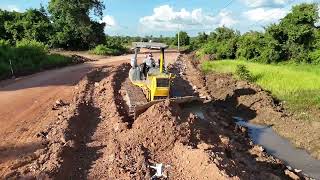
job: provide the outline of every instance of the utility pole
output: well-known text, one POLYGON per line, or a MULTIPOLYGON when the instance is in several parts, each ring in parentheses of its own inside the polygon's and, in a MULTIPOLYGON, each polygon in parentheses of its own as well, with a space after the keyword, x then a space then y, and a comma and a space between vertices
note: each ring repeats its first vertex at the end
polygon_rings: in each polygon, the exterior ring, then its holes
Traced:
POLYGON ((12 78, 15 78, 14 72, 11 59, 9 59, 10 67, 12 75, 12 78))
POLYGON ((178 33, 178 50, 180 53, 180 30, 178 33))
POLYGON ((178 52, 180 52, 180 24, 178 24, 178 52))

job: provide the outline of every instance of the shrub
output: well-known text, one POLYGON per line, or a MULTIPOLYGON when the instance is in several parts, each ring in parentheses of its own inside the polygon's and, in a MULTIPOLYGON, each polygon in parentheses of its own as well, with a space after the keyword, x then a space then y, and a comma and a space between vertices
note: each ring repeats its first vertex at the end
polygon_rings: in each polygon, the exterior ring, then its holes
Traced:
POLYGON ((126 52, 126 49, 122 46, 117 47, 113 46, 115 47, 110 47, 106 45, 102 45, 102 44, 97 46, 89 52, 93 53, 91 54, 102 55, 120 55, 126 52))
POLYGON ((285 55, 286 56, 284 52, 283 47, 279 42, 275 40, 269 35, 265 35, 264 40, 263 39, 265 46, 261 48, 261 56, 257 57, 255 60, 262 63, 269 63, 267 64, 273 63, 277 63, 285 60, 286 59, 285 55))
POLYGON ((63 67, 65 66, 73 63, 71 58, 62 55, 56 54, 50 54, 52 55, 48 55, 45 60, 40 62, 40 67, 43 69, 50 69, 59 67, 63 67))
POLYGON ((95 49, 90 50, 90 53, 98 55, 105 55, 108 50, 108 48, 104 45, 99 45, 94 48, 95 49))
POLYGON ((180 40, 179 38, 180 43, 179 41, 180 46, 186 46, 190 45, 190 38, 187 32, 181 31, 180 31, 177 33, 173 42, 173 44, 177 46, 178 44, 178 34, 179 32, 180 40))
POLYGON ((59 55, 54 54, 52 55, 48 55, 48 49, 46 45, 42 43, 38 42, 34 40, 29 40, 23 39, 25 40, 17 41, 16 46, 12 46, 7 42, 0 39, 0 79, 4 79, 9 77, 12 75, 11 72, 10 61, 12 62, 12 66, 15 76, 27 75, 36 72, 46 69, 61 67, 72 63, 72 60, 70 58, 59 55))
POLYGON ((316 64, 320 64, 320 49, 318 50, 317 50, 313 52, 309 53, 309 58, 311 62, 311 63, 316 64))
POLYGON ((234 59, 236 56, 237 45, 238 37, 240 36, 239 32, 233 30, 225 27, 221 27, 223 28, 218 28, 207 37, 208 41, 208 42, 203 45, 202 46, 197 54, 199 56, 209 55, 213 55, 214 54, 217 58, 218 59, 234 59))
POLYGON ((214 44, 209 42, 209 43, 204 44, 203 47, 196 52, 196 56, 200 58, 204 57, 205 55, 209 55, 216 54, 216 50, 217 51, 214 45, 214 44))
POLYGON ((36 40, 28 40, 24 39, 16 43, 16 47, 12 48, 12 53, 10 58, 12 59, 13 66, 14 72, 20 75, 24 75, 41 70, 40 63, 41 65, 41 61, 45 61, 47 56, 48 50, 47 46, 40 42, 34 41, 36 40))
POLYGON ((4 40, 0 40, 0 79, 4 79, 9 77, 11 76, 10 65, 9 61, 10 55, 12 55, 11 51, 11 47, 8 42, 4 40))
POLYGON ((229 39, 222 43, 217 43, 217 52, 216 54, 219 59, 234 59, 236 56, 236 46, 237 40, 235 39, 229 39))
POLYGON ((253 31, 251 32, 246 33, 240 37, 238 42, 237 45, 238 48, 236 54, 237 58, 243 58, 247 60, 254 59, 256 59, 260 57, 261 53, 262 50, 265 45, 264 40, 264 36, 262 33, 253 31))
POLYGON ((253 78, 250 72, 245 65, 241 64, 240 64, 238 65, 237 65, 235 73, 240 79, 245 80, 252 82, 253 80, 253 78))
POLYGON ((202 49, 201 49, 204 54, 214 54, 218 51, 217 50, 214 44, 209 42, 210 43, 205 44, 202 49))
POLYGON ((11 71, 10 73, 10 68, 9 64, 8 64, 4 62, 0 61, 0 79, 4 79, 10 77, 11 73, 10 75, 11 71))

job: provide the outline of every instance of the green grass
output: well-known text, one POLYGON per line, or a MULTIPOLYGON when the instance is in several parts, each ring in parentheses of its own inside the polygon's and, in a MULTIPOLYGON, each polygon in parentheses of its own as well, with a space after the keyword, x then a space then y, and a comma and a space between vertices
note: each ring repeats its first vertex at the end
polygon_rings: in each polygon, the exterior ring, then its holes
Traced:
POLYGON ((73 59, 69 57, 64 56, 55 54, 49 54, 47 46, 45 44, 31 40, 26 40, 18 41, 16 45, 12 45, 0 40, 0 80, 5 79, 12 77, 11 67, 13 69, 15 77, 27 75, 44 70, 49 69, 66 66, 67 65, 74 64, 73 59))
POLYGON ((42 69, 50 69, 62 67, 72 64, 74 64, 74 63, 71 57, 69 57, 57 54, 49 54, 51 55, 47 55, 47 56, 44 60, 39 63, 41 64, 39 64, 42 69))
POLYGON ((245 61, 235 60, 225 60, 221 61, 214 61, 206 62, 202 64, 202 70, 207 73, 211 71, 222 72, 226 73, 230 72, 234 73, 238 64, 244 64, 256 79, 256 83, 266 90, 270 91, 275 97, 285 102, 289 110, 296 111, 299 113, 306 113, 311 110, 319 110, 320 106, 320 65, 296 64, 262 64, 249 62, 245 61))
POLYGON ((126 53, 128 50, 123 46, 122 45, 117 47, 109 47, 106 45, 101 45, 103 44, 99 45, 92 49, 90 51, 91 54, 102 55, 120 55, 126 53))

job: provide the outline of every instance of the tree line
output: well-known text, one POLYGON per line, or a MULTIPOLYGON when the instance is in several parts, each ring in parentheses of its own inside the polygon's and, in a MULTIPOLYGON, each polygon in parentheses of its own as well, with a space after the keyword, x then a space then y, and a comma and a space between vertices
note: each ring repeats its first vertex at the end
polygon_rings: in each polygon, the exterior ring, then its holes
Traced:
POLYGON ((263 32, 255 31, 250 31, 241 35, 239 31, 224 27, 217 28, 215 31, 209 34, 201 33, 195 38, 191 42, 192 49, 198 49, 197 53, 199 56, 212 55, 211 57, 217 59, 242 59, 266 63, 278 63, 284 61, 303 63, 312 63, 316 64, 320 63, 320 29, 317 23, 320 23, 318 4, 303 3, 299 5, 294 6, 291 11, 277 23, 272 24, 266 27, 263 32))
POLYGON ((35 40, 36 41, 41 42, 53 48, 76 49, 87 49, 95 46, 99 44, 104 43, 105 39, 104 28, 106 24, 90 17, 92 13, 99 19, 101 19, 103 15, 102 11, 105 8, 102 2, 98 0, 84 0, 80 1, 76 0, 70 0, 66 1, 62 0, 50 0, 47 8, 42 7, 39 9, 29 9, 24 12, 11 12, 3 10, 0 10, 0 38, 7 41, 12 44, 23 39, 35 40))
POLYGON ((100 44, 105 43, 106 39, 104 32, 105 23, 100 22, 103 15, 104 5, 100 0, 50 0, 46 9, 42 6, 38 9, 28 9, 24 12, 12 12, 0 9, 0 79, 30 74, 41 70, 54 68, 76 63, 76 60, 63 56, 49 53, 49 49, 54 48, 61 48, 71 50, 86 50, 100 44), (95 18, 92 18, 93 14, 95 18))
MULTIPOLYGON (((57 67, 70 64, 70 60, 59 56, 50 56, 47 51, 52 48, 61 48, 71 50, 87 50, 92 49, 90 52, 98 54, 111 55, 120 55, 128 50, 124 47, 129 45, 135 41, 140 41, 147 42, 151 40, 155 42, 162 42, 172 46, 178 46, 178 34, 174 37, 161 37, 148 36, 144 37, 116 36, 108 36, 104 34, 105 23, 100 21, 103 15, 104 5, 100 0, 50 0, 46 8, 42 6, 38 9, 29 9, 24 12, 11 12, 0 9, 0 79, 11 77, 13 71, 17 75, 23 75, 45 69, 57 67)), ((190 51, 196 51, 198 56, 203 56, 208 55, 212 59, 242 59, 265 63, 276 63, 284 61, 320 64, 320 24, 318 4, 312 3, 304 3, 299 5, 294 6, 291 11, 277 23, 271 24, 262 31, 250 31, 243 34, 236 30, 225 27, 220 27, 209 33, 200 33, 195 37, 191 37, 185 32, 179 32, 181 46, 190 51)))

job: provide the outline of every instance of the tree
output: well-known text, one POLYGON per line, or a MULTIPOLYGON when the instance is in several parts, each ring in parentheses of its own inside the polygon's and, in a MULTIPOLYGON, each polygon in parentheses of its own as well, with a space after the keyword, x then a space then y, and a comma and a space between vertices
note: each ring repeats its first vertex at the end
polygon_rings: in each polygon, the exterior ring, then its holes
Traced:
POLYGON ((250 51, 254 51, 258 53, 256 55, 260 54, 259 61, 267 63, 284 61, 289 60, 294 60, 298 62, 310 62, 309 53, 314 51, 318 45, 317 40, 317 29, 314 24, 319 20, 318 9, 316 4, 310 4, 302 3, 304 4, 297 5, 293 7, 291 12, 286 15, 278 24, 272 24, 265 28, 264 40, 259 43, 255 40, 251 38, 251 43, 255 42, 259 44, 255 46, 251 46, 247 34, 244 35, 244 37, 240 38, 240 45, 242 42, 242 46, 239 46, 238 53, 239 56, 244 56, 249 59, 251 58, 252 54, 246 54, 246 50, 250 51), (262 47, 258 47, 262 44, 262 47))
POLYGON ((11 40, 13 38, 11 33, 8 33, 5 27, 5 23, 6 25, 9 21, 10 22, 14 21, 15 17, 20 13, 15 12, 11 12, 4 10, 4 11, 0 9, 0 39, 11 40))
POLYGON ((200 44, 204 44, 208 39, 208 35, 204 32, 200 33, 198 33, 198 35, 195 40, 196 42, 200 44))
POLYGON ((293 7, 291 12, 283 18, 279 24, 279 28, 285 37, 284 42, 280 42, 281 44, 283 43, 287 52, 287 59, 294 59, 298 61, 303 61, 307 62, 308 60, 307 56, 308 52, 313 50, 313 46, 315 42, 316 38, 315 30, 316 30, 315 24, 319 19, 318 8, 317 4, 313 3, 313 4, 302 3, 293 7))
POLYGON ((51 40, 53 46, 66 48, 73 49, 86 49, 92 47, 105 41, 104 36, 104 31, 105 23, 100 23, 95 21, 90 18, 90 13, 93 12, 98 18, 102 19, 104 6, 100 0, 50 0, 48 9, 51 14, 52 19, 54 28, 54 34, 51 40))
POLYGON ((198 33, 198 36, 197 36, 193 38, 191 38, 191 42, 190 42, 192 49, 197 49, 201 47, 206 43, 208 39, 208 35, 204 32, 202 33, 198 33))
POLYGON ((11 21, 6 21, 5 25, 5 29, 8 34, 10 34, 11 37, 14 42, 19 41, 23 39, 35 40, 41 42, 47 43, 49 41, 52 31, 52 27, 49 19, 47 15, 43 9, 42 10, 34 9, 28 9, 26 12, 22 13, 14 13, 14 19, 10 20, 11 21))
POLYGON ((317 28, 315 31, 315 38, 316 40, 315 39, 314 49, 316 49, 320 50, 320 28, 317 28))
POLYGON ((215 40, 218 41, 222 41, 232 39, 239 37, 240 33, 239 32, 229 28, 225 27, 218 27, 215 31, 215 40))
MULTIPOLYGON (((190 38, 188 34, 186 33, 188 32, 180 31, 179 34, 180 38, 179 36, 180 42, 180 46, 186 46, 190 44, 190 38)), ((174 44, 174 45, 178 45, 178 32, 175 37, 174 44)))
POLYGON ((212 44, 212 48, 213 46, 216 50, 214 51, 216 55, 219 59, 233 59, 236 57, 237 43, 239 36, 240 38, 240 34, 239 32, 229 28, 225 27, 220 27, 216 29, 215 32, 210 35, 209 38, 212 44))
POLYGON ((243 34, 240 38, 237 44, 237 58, 244 58, 248 60, 252 59, 256 59, 260 57, 262 53, 262 52, 265 45, 264 33, 253 31, 243 34))

